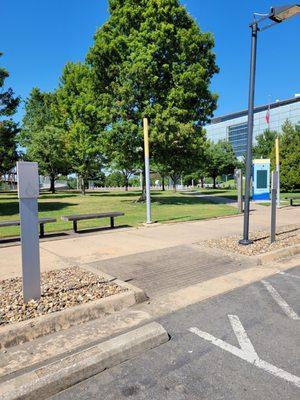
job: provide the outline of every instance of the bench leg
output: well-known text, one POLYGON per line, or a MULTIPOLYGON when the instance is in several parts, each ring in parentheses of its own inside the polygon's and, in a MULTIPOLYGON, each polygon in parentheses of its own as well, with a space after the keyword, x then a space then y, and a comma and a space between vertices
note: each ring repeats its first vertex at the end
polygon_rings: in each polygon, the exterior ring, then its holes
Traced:
POLYGON ((73 229, 76 234, 77 232, 77 221, 73 221, 73 229))
POLYGON ((40 236, 41 238, 44 237, 44 224, 40 224, 40 236))
POLYGON ((112 230, 115 226, 114 225, 114 217, 110 217, 110 223, 112 230))

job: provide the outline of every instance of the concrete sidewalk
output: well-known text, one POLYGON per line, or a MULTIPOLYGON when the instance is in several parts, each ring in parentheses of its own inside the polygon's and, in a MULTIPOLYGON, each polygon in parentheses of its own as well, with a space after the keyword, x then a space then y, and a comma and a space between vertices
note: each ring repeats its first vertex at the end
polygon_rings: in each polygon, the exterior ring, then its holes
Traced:
MULTIPOLYGON (((62 267, 86 264, 119 257, 165 249, 177 246, 190 245, 200 241, 241 233, 242 231, 243 215, 234 216, 200 221, 163 224, 156 224, 146 227, 120 229, 112 231, 108 231, 85 235, 83 233, 71 238, 45 241, 41 241, 41 270, 45 271, 62 267)), ((21 275, 21 262, 20 245, 0 248, 0 280, 21 275)), ((270 223, 270 207, 261 206, 256 204, 251 206, 251 231, 269 229, 270 223)), ((278 226, 294 224, 300 221, 300 207, 287 207, 278 210, 278 226)))

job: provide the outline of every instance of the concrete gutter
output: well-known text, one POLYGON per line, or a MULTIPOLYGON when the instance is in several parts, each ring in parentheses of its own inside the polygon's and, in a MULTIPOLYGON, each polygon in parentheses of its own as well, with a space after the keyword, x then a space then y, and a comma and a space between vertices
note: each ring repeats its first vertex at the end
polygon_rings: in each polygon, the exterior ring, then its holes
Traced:
POLYGON ((46 399, 66 389, 107 369, 119 364, 136 356, 142 352, 146 351, 165 343, 169 340, 169 336, 165 329, 158 323, 154 322, 146 325, 97 345, 79 353, 72 355, 46 366, 24 374, 4 383, 0 387, 0 398, 3 400, 41 400, 46 399))
POLYGON ((105 298, 80 305, 67 309, 25 321, 9 324, 0 328, 0 349, 7 348, 33 340, 42 336, 50 334, 86 322, 96 319, 104 315, 125 309, 149 299, 144 291, 130 284, 117 279, 98 270, 91 270, 107 280, 115 283, 127 291, 120 293, 105 298))

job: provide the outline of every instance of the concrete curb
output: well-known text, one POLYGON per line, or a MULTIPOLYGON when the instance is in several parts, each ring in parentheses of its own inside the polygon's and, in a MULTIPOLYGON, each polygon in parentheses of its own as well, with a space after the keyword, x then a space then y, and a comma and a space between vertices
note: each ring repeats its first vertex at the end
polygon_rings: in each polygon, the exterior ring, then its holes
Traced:
POLYGON ((300 253, 300 243, 295 245, 287 247, 288 248, 279 249, 275 251, 263 254, 259 256, 256 256, 257 264, 258 265, 262 265, 278 260, 285 258, 291 257, 295 255, 300 253))
POLYGON ((101 372, 106 369, 110 368, 134 357, 143 352, 151 349, 169 341, 169 336, 165 329, 158 323, 153 322, 95 346, 91 348, 46 366, 24 374, 4 383, 0 387, 0 397, 4 400, 43 400, 101 372))
POLYGON ((113 282, 119 286, 129 290, 133 292, 135 296, 136 300, 136 303, 140 303, 145 301, 149 299, 149 298, 145 292, 141 289, 136 286, 132 285, 131 283, 125 282, 121 280, 98 269, 88 264, 84 264, 86 265, 79 265, 80 269, 85 269, 89 271, 102 277, 109 282, 113 282))
POLYGON ((300 243, 295 245, 284 248, 279 249, 259 255, 255 255, 251 256, 242 254, 235 253, 228 250, 221 249, 214 247, 209 247, 205 246, 200 242, 196 242, 193 244, 202 248, 202 249, 218 255, 222 255, 223 254, 236 260, 244 261, 250 265, 257 266, 261 266, 269 263, 275 261, 285 258, 291 257, 300 253, 300 243))
POLYGON ((106 280, 114 283, 128 291, 120 293, 98 300, 53 313, 54 314, 45 315, 26 321, 10 324, 0 328, 0 349, 7 348, 62 330, 67 329, 76 324, 80 324, 86 322, 99 318, 104 314, 108 314, 125 309, 147 300, 148 298, 145 292, 137 287, 128 283, 115 278, 96 269, 84 266, 79 268, 88 270, 102 277, 106 280))

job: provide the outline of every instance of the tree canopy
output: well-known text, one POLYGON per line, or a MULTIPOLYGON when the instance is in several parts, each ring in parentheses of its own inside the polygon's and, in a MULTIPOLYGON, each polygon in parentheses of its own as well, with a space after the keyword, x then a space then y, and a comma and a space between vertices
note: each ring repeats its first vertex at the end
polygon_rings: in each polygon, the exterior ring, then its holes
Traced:
POLYGON ((85 193, 85 189, 88 179, 99 172, 103 161, 101 149, 101 133, 103 130, 103 115, 96 101, 92 86, 91 71, 87 65, 80 63, 68 63, 65 67, 61 79, 61 83, 57 93, 60 115, 60 123, 64 128, 66 133, 67 153, 73 171, 79 175, 81 179, 81 183, 82 193, 85 193))
POLYGON ((104 136, 111 145, 112 157, 119 158, 117 153, 122 153, 122 162, 128 162, 132 168, 143 164, 142 152, 137 151, 143 144, 141 120, 145 116, 149 116, 151 124, 150 141, 152 161, 165 167, 176 181, 185 170, 195 168, 201 153, 201 148, 204 141, 203 125, 208 122, 216 106, 217 96, 210 91, 211 78, 218 72, 213 51, 214 39, 210 33, 203 33, 195 22, 178 0, 110 0, 110 19, 95 33, 95 42, 87 56, 87 62, 91 65, 96 95, 107 123, 104 136))
POLYGON ((273 131, 268 129, 261 134, 256 137, 256 144, 253 148, 253 158, 269 158, 273 149, 275 145, 275 140, 278 135, 277 131, 273 131))
MULTIPOLYGON (((11 118, 15 113, 20 102, 20 98, 14 95, 14 91, 10 88, 4 89, 5 81, 9 76, 8 70, 0 66, 0 176, 5 173, 9 172, 14 166, 18 156, 17 153, 17 142, 18 126, 11 118)), ((0 57, 3 55, 0 52, 0 57)))
MULTIPOLYGON (((282 132, 280 136, 280 182, 281 188, 285 191, 291 191, 295 190, 300 189, 300 125, 294 125, 287 121, 284 124, 282 128, 282 132)), ((271 156, 272 168, 275 169, 275 151, 274 148, 271 156)))
POLYGON ((224 140, 221 140, 216 143, 209 142, 209 146, 207 152, 207 161, 206 170, 209 175, 213 178, 213 187, 216 188, 216 180, 217 176, 224 174, 233 174, 234 170, 238 163, 237 159, 234 153, 232 146, 229 142, 224 140))
POLYGON ((25 104, 25 114, 23 118, 22 129, 20 133, 20 144, 26 148, 25 159, 32 161, 38 162, 39 166, 39 172, 50 177, 50 190, 55 193, 55 181, 59 174, 68 174, 70 166, 66 153, 66 146, 65 133, 59 123, 60 113, 58 106, 58 101, 56 92, 43 92, 38 88, 34 88, 31 92, 25 104))

